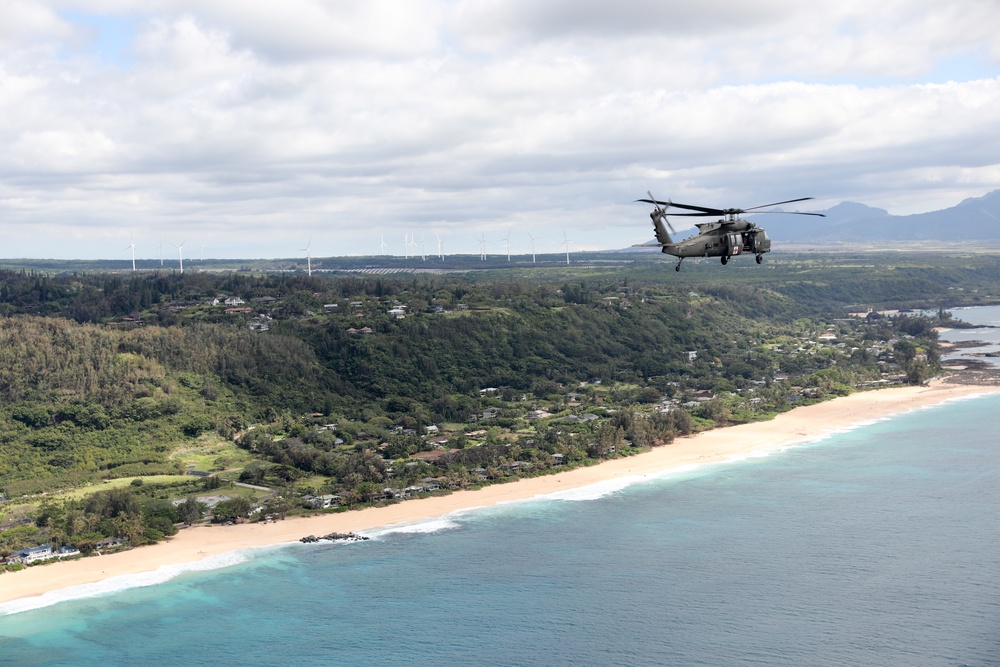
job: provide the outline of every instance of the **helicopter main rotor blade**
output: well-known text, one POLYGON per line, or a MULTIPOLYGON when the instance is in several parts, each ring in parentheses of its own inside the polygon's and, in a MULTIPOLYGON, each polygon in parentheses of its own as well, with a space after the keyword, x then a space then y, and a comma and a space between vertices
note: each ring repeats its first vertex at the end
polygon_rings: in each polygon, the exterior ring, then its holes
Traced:
POLYGON ((806 197, 790 200, 764 205, 756 206, 751 208, 745 209, 741 209, 740 212, 747 212, 762 208, 781 205, 783 204, 799 202, 814 199, 813 197, 806 197))
POLYGON ((670 216, 700 217, 721 216, 736 216, 747 213, 774 213, 804 215, 809 215, 826 218, 825 214, 805 212, 773 211, 758 211, 761 209, 786 204, 810 200, 814 197, 806 197, 752 207, 747 209, 732 208, 724 209, 704 207, 668 202, 663 202, 653 199, 650 193, 650 199, 640 199, 635 201, 653 204, 657 206, 664 206, 683 209, 697 212, 691 213, 671 213, 670 216))
MULTIPOLYGON (((637 201, 675 208, 680 208, 688 210, 698 211, 702 212, 702 215, 721 215, 725 212, 721 209, 720 209, 681 204, 673 202, 663 202, 651 199, 640 199, 635 201, 637 201)), ((674 215, 694 215, 692 214, 671 214, 674 215)))
POLYGON ((826 217, 826 215, 821 213, 809 212, 780 211, 779 211, 753 211, 749 214, 769 214, 767 215, 776 214, 803 215, 815 216, 820 217, 826 217))

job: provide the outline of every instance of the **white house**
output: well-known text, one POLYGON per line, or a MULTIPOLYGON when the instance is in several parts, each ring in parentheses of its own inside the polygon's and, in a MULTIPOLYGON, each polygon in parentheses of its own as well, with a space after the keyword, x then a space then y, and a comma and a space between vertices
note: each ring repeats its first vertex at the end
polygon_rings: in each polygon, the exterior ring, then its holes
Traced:
POLYGON ((26 565, 38 561, 50 559, 54 557, 51 545, 43 545, 18 551, 18 555, 26 565))
POLYGON ((246 302, 240 298, 236 296, 228 297, 223 303, 228 306, 238 306, 242 305, 246 302))

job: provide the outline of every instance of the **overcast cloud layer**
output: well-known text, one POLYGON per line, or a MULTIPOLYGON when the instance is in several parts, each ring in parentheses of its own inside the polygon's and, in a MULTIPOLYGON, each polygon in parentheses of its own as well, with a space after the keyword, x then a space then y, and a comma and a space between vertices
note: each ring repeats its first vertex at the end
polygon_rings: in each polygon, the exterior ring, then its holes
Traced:
POLYGON ((186 240, 185 257, 291 257, 311 242, 311 255, 378 254, 383 236, 390 254, 402 255, 404 235, 425 236, 427 253, 436 250, 438 234, 447 253, 478 253, 481 234, 497 254, 509 232, 512 252, 527 252, 531 232, 538 252, 554 252, 566 233, 576 249, 617 248, 651 237, 646 208, 631 202, 649 190, 659 197, 698 205, 745 207, 810 195, 814 211, 849 199, 903 214, 944 208, 1000 187, 1000 4, 992 0, 844 0, 803 3, 792 0, 357 0, 197 0, 0 0, 0 257, 122 258, 133 234, 138 257, 154 258, 186 240))

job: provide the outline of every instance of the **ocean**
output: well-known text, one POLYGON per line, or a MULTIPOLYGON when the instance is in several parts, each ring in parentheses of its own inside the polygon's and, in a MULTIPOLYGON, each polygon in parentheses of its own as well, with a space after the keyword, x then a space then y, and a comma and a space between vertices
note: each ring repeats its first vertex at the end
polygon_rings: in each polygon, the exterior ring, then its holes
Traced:
POLYGON ((31 610, 12 602, 0 611, 0 665, 881 665, 982 667, 1000 664, 1000 447, 993 417, 1000 412, 1000 396, 995 393, 904 413, 765 456, 695 468, 629 486, 601 485, 554 496, 466 512, 415 525, 371 532, 369 541, 345 544, 293 545, 224 556, 200 567, 108 582, 82 596, 31 610))

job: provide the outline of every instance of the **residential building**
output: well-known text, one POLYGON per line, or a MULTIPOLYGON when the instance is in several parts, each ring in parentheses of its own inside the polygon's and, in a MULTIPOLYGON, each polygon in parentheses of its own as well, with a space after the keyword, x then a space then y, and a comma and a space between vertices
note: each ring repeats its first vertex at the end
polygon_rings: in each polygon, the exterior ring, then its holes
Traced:
POLYGON ((40 546, 19 550, 18 555, 26 565, 38 561, 50 559, 55 557, 51 545, 40 545, 40 546))

